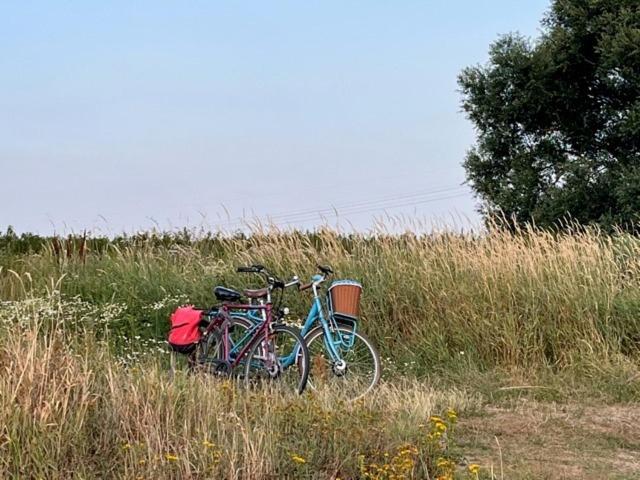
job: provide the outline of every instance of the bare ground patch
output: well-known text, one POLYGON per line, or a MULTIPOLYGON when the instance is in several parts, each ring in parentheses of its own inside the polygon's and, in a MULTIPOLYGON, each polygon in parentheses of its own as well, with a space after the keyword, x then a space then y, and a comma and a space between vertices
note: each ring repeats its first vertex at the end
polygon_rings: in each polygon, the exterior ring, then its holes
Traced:
POLYGON ((595 406, 576 403, 565 404, 545 403, 528 400, 520 400, 509 406, 488 406, 482 415, 461 420, 458 433, 461 446, 468 460, 493 469, 497 478, 514 479, 583 479, 587 480, 616 479, 640 479, 640 404, 595 406))

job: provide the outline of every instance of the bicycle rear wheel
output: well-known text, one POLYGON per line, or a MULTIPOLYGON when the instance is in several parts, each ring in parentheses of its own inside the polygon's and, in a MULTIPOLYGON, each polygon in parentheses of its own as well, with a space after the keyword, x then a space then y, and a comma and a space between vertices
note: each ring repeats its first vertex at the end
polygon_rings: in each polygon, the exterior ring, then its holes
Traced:
POLYGON ((362 397, 371 391, 379 381, 381 373, 381 364, 379 356, 372 342, 363 334, 353 330, 352 326, 338 324, 337 332, 333 333, 333 339, 326 337, 322 327, 317 327, 310 331, 305 337, 310 357, 310 373, 308 383, 309 387, 315 389, 322 389, 327 388, 344 399, 352 401, 362 397), (332 341, 341 358, 341 362, 332 360, 329 351, 328 342, 332 341))
MULTIPOLYGON (((234 357, 251 338, 250 330, 255 326, 250 321, 241 317, 232 317, 231 321, 228 328, 228 341, 230 358, 223 358, 223 348, 224 336, 221 329, 212 331, 205 340, 200 343, 195 353, 195 360, 196 368, 200 371, 208 373, 232 375, 230 364, 233 361, 234 357)), ((236 371, 236 375, 242 375, 244 372, 244 362, 241 362, 236 371)))
POLYGON ((262 387, 267 386, 285 391, 296 391, 299 395, 303 392, 306 386, 309 373, 309 353, 303 338, 297 329, 283 325, 274 325, 266 341, 263 337, 250 348, 244 360, 245 372, 245 384, 251 387, 255 386, 262 387))

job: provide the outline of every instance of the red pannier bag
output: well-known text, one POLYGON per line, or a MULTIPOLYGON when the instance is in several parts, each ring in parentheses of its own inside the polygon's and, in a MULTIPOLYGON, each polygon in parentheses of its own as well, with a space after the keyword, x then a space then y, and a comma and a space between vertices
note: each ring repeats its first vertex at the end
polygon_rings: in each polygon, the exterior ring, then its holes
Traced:
POLYGON ((182 353, 191 353, 200 339, 202 334, 199 328, 202 315, 200 310, 195 309, 193 306, 178 307, 170 317, 171 327, 168 336, 168 341, 171 347, 176 351, 182 353))

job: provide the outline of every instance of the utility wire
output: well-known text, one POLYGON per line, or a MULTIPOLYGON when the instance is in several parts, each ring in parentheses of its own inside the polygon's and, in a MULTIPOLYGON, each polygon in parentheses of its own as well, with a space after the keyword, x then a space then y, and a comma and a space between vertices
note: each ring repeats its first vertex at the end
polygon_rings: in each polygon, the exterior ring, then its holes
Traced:
MULTIPOLYGON (((433 198, 415 201, 395 204, 370 208, 363 208, 346 212, 337 210, 332 212, 327 216, 335 217, 356 215, 397 208, 420 205, 439 201, 467 196, 467 192, 463 192, 455 194, 447 195, 433 198)), ((315 219, 317 216, 310 216, 305 218, 301 218, 284 223, 288 225, 295 222, 301 222, 315 219)))
MULTIPOLYGON (((325 207, 318 207, 280 213, 273 215, 263 215, 269 219, 278 221, 295 220, 298 216, 306 217, 309 215, 315 215, 329 214, 335 210, 344 211, 348 211, 355 208, 371 207, 378 204, 381 209, 389 202, 396 202, 401 200, 418 199, 421 197, 429 197, 435 194, 446 193, 456 190, 461 192, 463 188, 458 185, 432 190, 423 191, 411 193, 388 195, 377 199, 351 202, 325 207)), ((230 221, 225 225, 232 225, 245 223, 247 219, 244 217, 238 217, 230 221)))
MULTIPOLYGON (((330 207, 307 209, 265 216, 271 223, 283 223, 288 224, 313 219, 322 216, 336 216, 365 213, 369 212, 433 202, 466 195, 466 189, 460 186, 453 186, 429 191, 387 196, 373 200, 353 202, 330 207), (439 197, 432 197, 438 194, 447 194, 439 197)), ((249 220, 239 217, 222 225, 228 227, 245 224, 249 220)))

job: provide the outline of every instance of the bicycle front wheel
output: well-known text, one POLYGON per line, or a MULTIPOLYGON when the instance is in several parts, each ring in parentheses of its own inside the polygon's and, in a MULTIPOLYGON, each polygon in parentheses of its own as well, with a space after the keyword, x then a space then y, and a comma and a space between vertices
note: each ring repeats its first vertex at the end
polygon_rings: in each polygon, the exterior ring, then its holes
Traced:
POLYGON ((316 327, 304 337, 309 351, 311 367, 308 384, 310 388, 317 389, 327 388, 346 400, 352 401, 362 397, 372 390, 379 381, 381 373, 381 364, 379 356, 372 342, 363 334, 354 330, 351 326, 338 324, 337 330, 327 337, 322 327, 316 327), (332 359, 327 342, 331 342, 341 358, 332 359))
POLYGON ((297 329, 283 325, 275 325, 266 339, 262 338, 249 349, 244 360, 245 372, 245 383, 249 386, 264 386, 269 385, 285 391, 296 391, 299 395, 303 392, 306 386, 309 373, 309 354, 305 341, 297 329))

